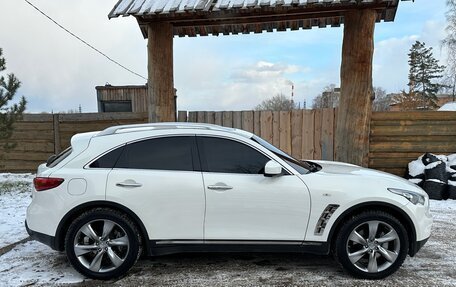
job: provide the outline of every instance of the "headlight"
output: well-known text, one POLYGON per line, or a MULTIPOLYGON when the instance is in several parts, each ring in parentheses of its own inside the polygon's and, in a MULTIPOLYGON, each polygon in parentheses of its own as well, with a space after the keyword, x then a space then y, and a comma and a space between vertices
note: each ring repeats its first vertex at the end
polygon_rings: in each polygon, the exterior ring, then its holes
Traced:
POLYGON ((392 193, 400 195, 404 197, 414 204, 419 204, 424 205, 425 203, 425 197, 419 193, 407 190, 400 189, 394 188, 386 188, 392 193))

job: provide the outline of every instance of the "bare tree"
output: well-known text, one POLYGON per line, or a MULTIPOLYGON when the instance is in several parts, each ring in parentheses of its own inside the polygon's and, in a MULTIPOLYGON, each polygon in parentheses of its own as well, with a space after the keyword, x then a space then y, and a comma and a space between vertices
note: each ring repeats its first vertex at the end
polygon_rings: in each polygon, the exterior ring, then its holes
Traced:
POLYGON ((377 112, 384 111, 389 111, 392 101, 391 97, 387 95, 385 90, 383 88, 379 87, 374 87, 374 92, 375 98, 373 102, 373 111, 379 111, 377 112))
POLYGON ((292 100, 287 98, 285 95, 281 94, 277 94, 277 95, 271 98, 264 100, 260 104, 255 107, 255 110, 264 110, 281 111, 285 111, 292 110, 297 108, 297 106, 292 100))
POLYGON ((443 47, 447 49, 448 58, 445 73, 442 81, 445 89, 453 96, 453 101, 455 101, 456 95, 456 0, 447 0, 447 9, 446 15, 447 23, 446 32, 447 34, 445 38, 441 43, 443 47))
POLYGON ((314 109, 329 108, 333 108, 337 107, 339 103, 340 93, 337 88, 335 84, 330 84, 324 88, 324 91, 313 100, 312 108, 314 109))

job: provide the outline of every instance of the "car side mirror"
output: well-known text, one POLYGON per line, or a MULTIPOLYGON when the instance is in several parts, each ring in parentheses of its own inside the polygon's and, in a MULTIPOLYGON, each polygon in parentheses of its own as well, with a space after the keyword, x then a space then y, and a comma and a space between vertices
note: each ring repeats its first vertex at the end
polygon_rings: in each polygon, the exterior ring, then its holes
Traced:
POLYGON ((264 175, 267 177, 271 177, 276 176, 282 174, 282 167, 280 164, 273 160, 271 160, 267 162, 264 168, 264 175))

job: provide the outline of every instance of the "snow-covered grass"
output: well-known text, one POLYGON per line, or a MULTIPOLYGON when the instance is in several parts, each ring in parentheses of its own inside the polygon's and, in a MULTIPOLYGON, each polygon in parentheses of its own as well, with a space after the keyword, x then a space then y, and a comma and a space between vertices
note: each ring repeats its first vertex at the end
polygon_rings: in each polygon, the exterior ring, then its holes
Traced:
POLYGON ((0 248, 4 247, 27 237, 28 235, 24 227, 24 224, 26 208, 31 200, 31 184, 34 176, 30 174, 0 174, 0 205, 1 209, 0 224, 0 248))
MULTIPOLYGON (((322 256, 291 254, 183 254, 144 259, 137 263, 125 278, 107 283, 114 286, 139 286, 143 285, 166 286, 376 286, 456 286, 456 201, 437 201, 431 200, 431 209, 434 219, 433 232, 429 241, 414 258, 408 257, 401 268, 393 275, 383 280, 377 281, 357 280, 343 273, 340 267, 328 256, 322 256)), ((2 211, 0 218, 0 286, 40 286, 74 284, 84 286, 96 286, 102 284, 87 279, 77 273, 69 264, 64 253, 57 252, 36 241, 28 241, 16 245, 10 250, 4 247, 28 237, 24 227, 25 211, 31 199, 30 192, 33 176, 29 174, 0 174, 0 207, 2 211)))

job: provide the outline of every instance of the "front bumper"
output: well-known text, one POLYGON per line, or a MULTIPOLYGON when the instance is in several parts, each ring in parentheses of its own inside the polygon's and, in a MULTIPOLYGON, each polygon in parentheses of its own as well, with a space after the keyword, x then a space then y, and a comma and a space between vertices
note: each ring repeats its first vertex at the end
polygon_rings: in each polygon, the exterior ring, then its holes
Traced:
POLYGON ((25 227, 27 231, 31 238, 44 244, 50 247, 54 250, 58 250, 56 242, 55 237, 45 234, 34 231, 29 228, 27 224, 27 221, 25 221, 25 227))
POLYGON ((424 246, 427 241, 428 241, 429 237, 425 239, 420 241, 416 241, 410 245, 409 255, 412 257, 424 246))

